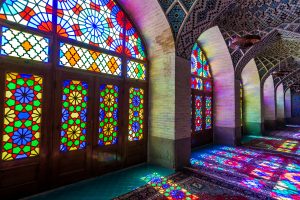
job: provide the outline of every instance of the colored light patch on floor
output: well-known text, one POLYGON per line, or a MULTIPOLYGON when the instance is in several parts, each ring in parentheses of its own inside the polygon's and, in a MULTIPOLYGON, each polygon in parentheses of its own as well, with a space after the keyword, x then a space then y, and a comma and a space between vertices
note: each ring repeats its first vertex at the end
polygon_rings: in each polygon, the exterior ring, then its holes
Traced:
POLYGON ((193 171, 208 176, 217 180, 226 182, 231 184, 235 187, 240 187, 277 199, 300 199, 300 161, 280 154, 273 154, 262 151, 243 148, 221 146, 217 146, 209 149, 200 150, 193 152, 190 161, 193 171), (222 159, 223 163, 217 161, 222 159), (240 156, 236 156, 236 154, 240 154, 240 156))
POLYGON ((300 155, 300 141, 287 139, 282 138, 266 137, 252 136, 248 136, 248 137, 253 140, 249 140, 248 142, 244 143, 244 146, 253 147, 257 148, 270 150, 273 151, 286 153, 291 154, 300 155))
POLYGON ((181 187, 173 181, 167 178, 162 176, 157 173, 152 173, 154 174, 150 174, 145 177, 142 178, 142 179, 154 188, 161 194, 163 195, 169 200, 183 199, 188 200, 197 200, 200 198, 193 194, 192 194, 188 191, 185 189, 181 187))
POLYGON ((144 164, 142 165, 119 171, 95 178, 87 180, 53 190, 52 191, 40 194, 27 198, 31 200, 64 200, 68 199, 73 200, 104 200, 113 199, 113 198, 129 192, 137 188, 145 185, 145 181, 141 180, 141 178, 153 173, 158 173, 164 176, 168 176, 174 173, 174 170, 169 169, 153 165, 144 164))

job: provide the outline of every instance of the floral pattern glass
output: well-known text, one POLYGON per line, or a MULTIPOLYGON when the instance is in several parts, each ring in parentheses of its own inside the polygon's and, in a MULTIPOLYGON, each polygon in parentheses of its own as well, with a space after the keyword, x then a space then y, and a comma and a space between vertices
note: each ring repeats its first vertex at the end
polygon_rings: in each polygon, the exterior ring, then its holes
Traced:
POLYGON ((4 115, 4 122, 2 144, 2 160, 12 160, 33 157, 39 155, 40 145, 41 129, 42 107, 43 78, 39 76, 27 74, 11 73, 7 73, 5 83, 4 115))
POLYGON ((205 104, 206 102, 205 107, 206 107, 205 110, 206 108, 205 112, 206 118, 205 124, 206 122, 205 128, 207 129, 211 129, 212 127, 212 97, 207 97, 209 96, 205 97, 205 104))
POLYGON ((101 146, 105 146, 110 145, 117 144, 118 140, 118 131, 119 133, 118 121, 119 107, 118 109, 119 103, 119 86, 109 85, 104 84, 100 86, 100 100, 99 121, 99 133, 98 144, 101 146))
POLYGON ((88 84, 85 82, 74 80, 65 80, 63 83, 62 109, 61 130, 61 140, 60 151, 69 151, 83 149, 86 147, 87 120, 87 113, 88 91, 88 84))
POLYGON ((195 96, 195 122, 194 120, 195 126, 195 131, 201 131, 203 129, 202 126, 203 116, 202 105, 202 101, 203 101, 201 96, 195 96))
POLYGON ((129 133, 128 138, 129 141, 134 141, 143 139, 144 123, 144 90, 140 88, 130 88, 129 93, 129 125, 128 129, 129 133))

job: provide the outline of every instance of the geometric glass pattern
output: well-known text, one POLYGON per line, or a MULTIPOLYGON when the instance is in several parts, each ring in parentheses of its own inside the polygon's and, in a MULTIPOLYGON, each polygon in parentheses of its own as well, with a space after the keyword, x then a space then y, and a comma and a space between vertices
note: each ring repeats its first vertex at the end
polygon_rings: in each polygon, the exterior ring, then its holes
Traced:
POLYGON ((189 191, 182 187, 177 184, 172 180, 162 176, 157 173, 152 173, 142 178, 142 180, 143 180, 153 187, 153 188, 165 197, 164 199, 174 200, 178 199, 193 200, 197 200, 201 199, 199 197, 195 195, 190 193, 189 191))
POLYGON ((36 0, 5 0, 7 1, 2 1, 3 4, 0 10, 0 19, 2 19, 17 23, 24 25, 41 30, 46 32, 50 32, 52 29, 52 11, 53 9, 52 4, 53 0, 42 0, 44 1, 36 0))
POLYGON ((145 49, 140 37, 139 36, 137 32, 130 22, 127 22, 126 27, 126 46, 125 53, 130 57, 132 57, 137 59, 146 60, 145 49))
POLYGON ((207 78, 210 78, 211 76, 210 72, 209 71, 209 66, 207 60, 207 59, 204 54, 204 53, 201 49, 197 43, 196 43, 193 48, 192 50, 191 61, 191 74, 195 76, 207 78))
POLYGON ((131 78, 136 79, 145 80, 146 78, 146 69, 144 64, 139 63, 131 61, 127 61, 127 78, 131 78))
POLYGON ((39 153, 40 148, 41 126, 42 102, 43 78, 35 75, 14 73, 7 73, 6 76, 5 87, 4 122, 2 144, 2 160, 12 160, 37 156, 39 153))
POLYGON ((118 140, 118 113, 119 107, 118 109, 119 103, 119 87, 117 86, 104 84, 100 86, 100 101, 99 122, 99 135, 98 144, 101 146, 105 146, 109 145, 116 144, 118 140))
POLYGON ((203 120, 202 105, 203 99, 202 101, 202 96, 195 96, 195 122, 194 120, 195 126, 195 132, 203 130, 202 125, 203 120))
POLYGON ((122 63, 120 58, 108 55, 107 54, 94 51, 79 47, 68 44, 62 43, 60 45, 60 65, 68 67, 97 72, 101 72, 107 74, 117 75, 120 76, 121 74, 122 67, 121 66, 122 63))
POLYGON ((202 76, 205 78, 210 78, 211 76, 210 72, 209 71, 209 66, 206 58, 204 54, 202 54, 202 61, 203 67, 202 76))
POLYGON ((212 90, 212 85, 210 80, 205 80, 204 83, 204 91, 207 92, 211 92, 212 90))
POLYGON ((203 82, 201 78, 195 77, 191 77, 191 88, 194 89, 199 90, 203 90, 203 82))
POLYGON ((135 88, 131 87, 129 91, 129 125, 128 129, 129 133, 128 136, 128 140, 131 141, 141 140, 143 137, 143 132, 144 126, 143 128, 144 120, 144 90, 140 88, 135 88))
POLYGON ((202 71, 202 67, 201 62, 202 52, 199 46, 197 45, 199 44, 195 44, 193 47, 191 57, 191 63, 192 63, 191 67, 191 71, 192 75, 199 76, 201 76, 202 71))
POLYGON ((205 107, 206 107, 205 111, 206 119, 205 123, 206 121, 206 127, 204 128, 209 129, 213 128, 212 127, 212 97, 210 97, 206 96, 205 99, 205 104, 206 102, 205 107))
POLYGON ((88 91, 88 87, 87 83, 81 81, 71 80, 65 80, 63 83, 62 109, 61 130, 61 141, 60 150, 65 152, 66 151, 70 151, 74 150, 83 149, 86 147, 87 119, 87 111, 88 91))
POLYGON ((45 62, 48 62, 49 44, 49 39, 45 38, 35 35, 27 33, 26 33, 5 27, 2 27, 1 50, 1 54, 15 57, 33 60, 45 62))
POLYGON ((112 0, 73 0, 65 1, 59 0, 58 3, 58 20, 57 18, 58 23, 57 32, 60 36, 65 37, 79 41, 85 43, 121 53, 122 53, 123 49, 123 41, 124 37, 123 33, 124 27, 124 14, 118 5, 112 0))

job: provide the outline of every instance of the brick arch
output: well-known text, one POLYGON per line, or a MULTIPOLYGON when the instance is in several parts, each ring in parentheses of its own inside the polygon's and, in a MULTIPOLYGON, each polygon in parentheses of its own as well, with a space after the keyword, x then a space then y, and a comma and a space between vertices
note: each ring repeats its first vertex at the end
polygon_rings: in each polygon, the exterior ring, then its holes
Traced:
POLYGON ((254 58, 248 62, 248 63, 244 68, 241 74, 241 76, 243 84, 243 93, 244 97, 243 104, 244 111, 243 112, 244 128, 244 132, 248 135, 261 135, 262 131, 263 124, 262 107, 262 95, 261 88, 260 79, 254 58))
POLYGON ((207 57, 210 64, 213 80, 214 89, 213 92, 214 106, 213 104, 214 124, 214 142, 221 144, 234 144, 239 141, 241 135, 236 135, 241 132, 235 129, 240 129, 240 122, 235 120, 241 116, 234 110, 239 110, 236 104, 237 104, 236 98, 239 90, 236 90, 236 87, 239 87, 240 82, 235 80, 233 64, 227 47, 219 28, 216 26, 207 30, 201 34, 197 40, 201 47, 205 52, 207 57))
MULTIPOLYGON (((235 58, 236 62, 234 62, 234 65, 236 73, 236 77, 239 79, 244 68, 248 63, 250 60, 255 58, 258 54, 264 50, 266 46, 267 46, 271 43, 276 39, 278 39, 278 33, 276 30, 271 32, 264 37, 260 43, 252 47, 243 54, 241 54, 241 57, 235 58)), ((234 55, 233 53, 232 55, 234 55)))
POLYGON ((119 0, 119 1, 135 23, 138 28, 145 39, 149 62, 150 63, 149 70, 149 118, 152 120, 149 120, 149 152, 148 159, 150 162, 159 164, 170 168, 177 167, 174 151, 173 141, 175 140, 175 87, 175 43, 171 29, 166 17, 157 0, 119 0), (165 146, 164 151, 162 151, 161 146, 165 146))

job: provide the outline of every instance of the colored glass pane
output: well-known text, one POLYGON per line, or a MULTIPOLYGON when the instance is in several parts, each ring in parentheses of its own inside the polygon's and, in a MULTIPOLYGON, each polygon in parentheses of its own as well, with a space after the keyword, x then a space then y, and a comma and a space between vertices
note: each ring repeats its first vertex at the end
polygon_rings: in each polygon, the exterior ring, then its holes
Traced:
POLYGON ((112 0, 69 0, 67 1, 58 1, 58 24, 57 31, 59 35, 82 42, 103 48, 115 51, 120 53, 123 52, 123 40, 124 38, 123 34, 124 26, 124 14, 117 4, 112 0))
POLYGON ((205 106, 206 110, 205 111, 206 119, 205 123, 206 121, 206 129, 211 129, 212 127, 212 97, 205 97, 205 104, 206 102, 205 106))
POLYGON ((143 138, 144 122, 144 90, 140 88, 130 88, 129 93, 129 125, 128 132, 129 130, 128 140, 131 141, 141 140, 143 138))
POLYGON ((201 131, 203 129, 202 126, 203 117, 202 104, 203 101, 201 96, 195 96, 195 122, 194 120, 195 126, 195 131, 201 131))
POLYGON ((203 82, 201 78, 193 77, 191 79, 191 88, 194 89, 199 90, 203 90, 203 82))
POLYGON ((209 69, 209 65, 206 57, 202 52, 202 62, 201 62, 203 66, 202 76, 201 74, 201 76, 206 78, 210 78, 211 76, 209 69))
POLYGON ((100 86, 100 101, 99 122, 99 136, 98 143, 100 146, 116 144, 118 140, 118 131, 119 131, 118 127, 119 97, 119 87, 117 86, 103 84, 103 85, 100 86))
POLYGON ((211 76, 210 72, 209 71, 209 65, 206 57, 201 49, 197 43, 193 46, 191 58, 191 74, 197 76, 201 77, 210 78, 211 76))
POLYGON ((199 44, 195 44, 193 47, 192 51, 191 60, 192 65, 191 66, 191 71, 192 75, 201 76, 202 71, 201 58, 202 53, 200 52, 202 52, 198 45, 199 44))
POLYGON ((42 102, 43 78, 35 75, 12 73, 7 73, 6 76, 5 87, 4 122, 2 144, 2 160, 12 160, 37 156, 39 153, 40 148, 41 126, 42 102))
POLYGON ((52 9, 53 11, 52 4, 53 0, 4 0, 0 10, 0 19, 4 19, 10 21, 24 25, 44 31, 49 32, 52 30, 52 9))
POLYGON ((35 35, 19 31, 5 27, 2 27, 1 50, 1 54, 16 57, 22 58, 39 61, 47 62, 48 60, 49 44, 49 39, 45 38, 35 35))
POLYGON ((213 91, 212 90, 212 84, 210 80, 205 80, 204 83, 204 91, 209 92, 213 91))
POLYGON ((136 30, 130 22, 127 22, 126 27, 126 47, 125 52, 128 56, 139 59, 144 60, 146 60, 145 48, 140 37, 139 36, 136 30))
POLYGON ((87 119, 87 112, 88 90, 88 84, 84 82, 73 80, 65 80, 63 83, 62 108, 61 131, 61 140, 60 151, 70 151, 74 150, 83 149, 86 147, 87 119))
POLYGON ((69 44, 61 43, 60 46, 60 65, 66 66, 67 67, 74 68, 91 71, 95 72, 99 72, 107 74, 117 75, 119 76, 121 75, 122 65, 121 58, 116 57, 95 51, 90 50, 76 46, 74 46, 69 44))
POLYGON ((132 61, 127 61, 127 78, 137 79, 144 80, 146 79, 146 69, 144 64, 139 63, 132 61))

